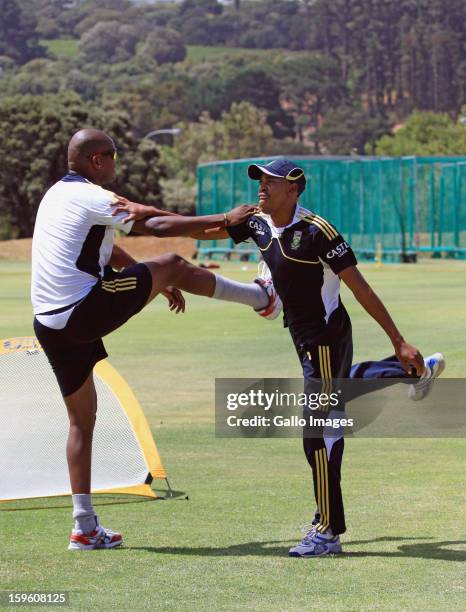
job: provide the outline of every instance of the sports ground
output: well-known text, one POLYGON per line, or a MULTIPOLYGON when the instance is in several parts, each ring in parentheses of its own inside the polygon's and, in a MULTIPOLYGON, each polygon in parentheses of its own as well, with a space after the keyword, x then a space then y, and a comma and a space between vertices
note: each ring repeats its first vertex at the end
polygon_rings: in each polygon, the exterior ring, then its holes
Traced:
MULTIPOLYGON (((347 439, 342 478, 348 529, 342 540, 344 555, 319 559, 290 559, 286 551, 302 537, 301 526, 312 518, 311 478, 298 439, 216 439, 214 433, 213 391, 215 377, 299 377, 300 369, 287 332, 278 321, 262 321, 246 307, 188 296, 186 315, 172 315, 160 298, 106 341, 111 363, 123 374, 144 408, 173 487, 189 496, 171 501, 137 501, 98 506, 103 524, 124 533, 125 548, 74 554, 66 550, 70 526, 70 499, 28 501, 0 506, 0 589, 70 592, 71 609, 256 610, 464 610, 464 563, 466 556, 464 537, 464 439, 347 439)), ((447 358, 446 377, 464 377, 466 367, 466 263, 450 260, 426 260, 415 265, 360 266, 386 304, 408 341, 418 346, 425 355, 441 350, 447 358)), ((0 339, 32 334, 29 294, 29 263, 0 262, 0 339)), ((381 357, 390 353, 390 345, 380 329, 344 289, 343 298, 353 320, 356 360, 381 357)), ((223 265, 220 272, 239 280, 253 279, 255 266, 234 263, 223 265)))

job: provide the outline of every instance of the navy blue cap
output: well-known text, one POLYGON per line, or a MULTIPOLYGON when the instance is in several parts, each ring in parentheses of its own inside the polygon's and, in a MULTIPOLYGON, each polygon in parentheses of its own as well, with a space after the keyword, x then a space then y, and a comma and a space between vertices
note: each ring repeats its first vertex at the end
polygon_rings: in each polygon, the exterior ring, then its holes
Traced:
POLYGON ((306 184, 306 179, 304 175, 304 170, 291 161, 284 159, 277 159, 265 165, 253 164, 248 167, 248 177, 254 180, 260 180, 262 174, 286 179, 291 182, 297 182, 299 195, 304 191, 306 184))

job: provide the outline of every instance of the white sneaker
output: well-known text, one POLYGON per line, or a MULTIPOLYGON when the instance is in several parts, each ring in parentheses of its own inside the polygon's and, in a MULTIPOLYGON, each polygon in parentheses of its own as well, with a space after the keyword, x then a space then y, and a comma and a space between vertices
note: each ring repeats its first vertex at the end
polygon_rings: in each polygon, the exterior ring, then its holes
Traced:
POLYGON ((121 534, 100 526, 97 519, 97 525, 93 532, 85 534, 80 530, 73 529, 70 537, 69 550, 83 550, 106 549, 112 548, 121 545, 123 541, 121 534))
POLYGON ((334 536, 317 532, 314 526, 313 526, 300 543, 289 550, 289 557, 300 557, 307 558, 324 556, 330 554, 337 554, 342 552, 342 549, 339 536, 334 536))
POLYGON ((255 311, 261 316, 269 320, 276 319, 282 310, 282 302, 275 289, 272 279, 270 271, 266 263, 264 261, 260 262, 258 267, 259 275, 254 281, 255 283, 259 284, 266 293, 269 299, 269 302, 266 307, 255 311))
POLYGON ((430 392, 432 388, 435 377, 436 378, 442 373, 445 368, 445 357, 440 353, 436 353, 424 359, 425 367, 425 371, 422 375, 417 383, 410 386, 408 390, 408 396, 411 400, 416 401, 424 399, 430 392))

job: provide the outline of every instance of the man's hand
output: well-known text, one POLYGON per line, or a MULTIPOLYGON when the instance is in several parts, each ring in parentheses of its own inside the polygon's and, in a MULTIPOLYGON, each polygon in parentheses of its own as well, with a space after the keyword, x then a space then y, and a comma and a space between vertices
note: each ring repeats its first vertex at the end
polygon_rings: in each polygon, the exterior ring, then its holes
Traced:
POLYGON ((175 311, 177 315, 180 312, 185 312, 185 300, 183 295, 181 291, 177 288, 171 286, 167 286, 165 290, 161 292, 168 301, 170 311, 175 311))
POLYGON ((409 374, 414 374, 414 370, 419 377, 423 374, 425 367, 423 357, 418 349, 403 340, 399 342, 394 343, 395 352, 398 359, 401 363, 405 371, 409 374))
POLYGON ((227 221, 227 225, 232 226, 239 225, 245 221, 252 215, 256 213, 260 212, 259 207, 250 205, 240 205, 226 213, 227 221))
POLYGON ((157 209, 151 206, 148 206, 130 201, 122 196, 114 194, 114 200, 111 205, 114 209, 112 215, 114 216, 122 212, 128 212, 128 216, 123 219, 124 224, 131 221, 138 221, 153 216, 157 209))

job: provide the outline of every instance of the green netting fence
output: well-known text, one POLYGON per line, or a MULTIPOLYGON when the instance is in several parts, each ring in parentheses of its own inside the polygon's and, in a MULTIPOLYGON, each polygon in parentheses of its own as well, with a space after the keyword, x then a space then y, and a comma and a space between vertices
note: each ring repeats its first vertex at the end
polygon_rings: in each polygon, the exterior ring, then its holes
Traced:
MULTIPOLYGON (((307 187, 300 199, 300 204, 326 218, 334 224, 350 243, 360 258, 373 259, 380 253, 384 258, 405 261, 414 261, 419 253, 460 258, 466 258, 466 157, 406 157, 400 158, 366 157, 295 157, 291 159, 304 169, 307 177, 307 187)), ((274 158, 255 158, 208 163, 198 167, 198 196, 197 213, 202 215, 223 212, 241 203, 257 203, 258 183, 247 178, 247 166, 252 163, 266 163, 274 158)), ((244 257, 256 254, 254 245, 241 245, 236 248, 231 240, 198 242, 198 253, 211 257, 217 255, 228 256, 237 252, 244 257)))

